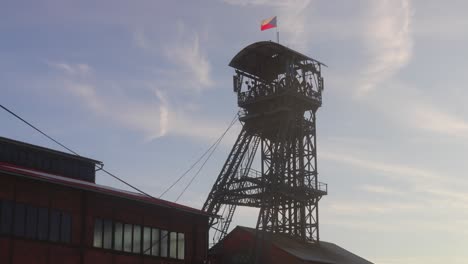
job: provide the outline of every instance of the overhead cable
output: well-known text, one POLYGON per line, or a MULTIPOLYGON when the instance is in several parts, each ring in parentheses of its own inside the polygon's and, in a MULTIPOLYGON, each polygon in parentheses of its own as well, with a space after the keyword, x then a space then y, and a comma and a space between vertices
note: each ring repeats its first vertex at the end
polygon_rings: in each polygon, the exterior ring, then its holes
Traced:
POLYGON ((201 161, 210 151, 211 150, 219 143, 224 136, 237 120, 238 113, 236 113, 234 117, 230 123, 228 127, 218 139, 201 155, 185 172, 174 182, 157 198, 160 198, 162 197, 170 190, 181 180, 201 161))

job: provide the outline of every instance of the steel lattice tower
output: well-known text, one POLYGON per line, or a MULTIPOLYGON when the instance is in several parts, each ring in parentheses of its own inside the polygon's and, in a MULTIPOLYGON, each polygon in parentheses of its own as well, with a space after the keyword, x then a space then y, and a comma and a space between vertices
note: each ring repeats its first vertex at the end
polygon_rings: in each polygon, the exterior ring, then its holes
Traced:
POLYGON ((239 119, 243 125, 242 129, 203 207, 204 211, 222 218, 210 218, 210 224, 214 231, 214 243, 218 242, 226 235, 234 213, 237 206, 260 207, 256 230, 266 231, 256 233, 279 233, 288 235, 306 242, 319 242, 319 218, 318 203, 322 196, 327 194, 327 185, 318 181, 316 135, 316 112, 322 103, 323 80, 321 73, 322 63, 274 42, 257 42, 246 47, 233 58, 229 65, 234 68, 233 86, 238 98, 238 105, 241 109, 239 119), (251 167, 257 153, 262 168, 255 170, 251 167))

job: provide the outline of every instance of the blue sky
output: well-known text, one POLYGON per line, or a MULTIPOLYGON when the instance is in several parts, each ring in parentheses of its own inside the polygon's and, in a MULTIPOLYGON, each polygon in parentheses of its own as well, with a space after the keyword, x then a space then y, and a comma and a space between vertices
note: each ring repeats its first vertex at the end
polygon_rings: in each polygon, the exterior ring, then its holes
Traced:
MULTIPOLYGON (((40 127, 81 154, 103 161, 106 168, 156 197, 192 164, 225 129, 237 110, 231 83, 232 69, 226 65, 238 51, 252 42, 275 39, 275 30, 259 32, 261 20, 277 14, 281 43, 330 65, 324 70, 325 86, 323 107, 318 112, 318 156, 320 180, 329 184, 329 194, 320 203, 321 239, 333 242, 374 262, 388 264, 421 264, 442 263, 465 264, 468 257, 468 182, 466 178, 468 150, 468 110, 466 106, 468 75, 468 30, 467 3, 463 1, 360 0, 356 1, 281 0, 157 1, 49 1, 2 1, 0 11, 0 102, 40 127)), ((238 124, 230 132, 200 175, 181 199, 181 203, 200 208, 212 185, 239 130, 238 124)), ((0 112, 0 135, 44 146, 57 147, 4 112, 0 112)), ((243 209, 235 217, 236 224, 255 225, 256 210, 243 209)), ((173 201, 190 179, 190 175, 163 198, 173 201)), ((107 176, 99 174, 98 183, 125 188, 107 176)))

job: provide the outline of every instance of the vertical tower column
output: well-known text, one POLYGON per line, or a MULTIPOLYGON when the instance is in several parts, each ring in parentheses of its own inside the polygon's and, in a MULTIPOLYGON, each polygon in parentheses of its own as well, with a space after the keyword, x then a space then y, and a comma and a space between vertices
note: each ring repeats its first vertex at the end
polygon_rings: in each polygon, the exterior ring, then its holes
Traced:
MULTIPOLYGON (((318 183, 316 140, 316 112, 322 103, 323 80, 321 76, 321 63, 315 60, 279 44, 271 42, 258 42, 246 47, 234 57, 229 65, 235 68, 236 74, 233 79, 234 91, 237 95, 238 105, 241 109, 239 118, 244 126, 204 205, 203 210, 214 215, 221 214, 220 218, 213 217, 210 222, 211 227, 220 235, 214 238, 215 243, 224 237, 228 231, 236 206, 246 206, 260 208, 257 223, 256 245, 273 234, 282 234, 307 242, 319 242, 318 203, 322 196, 327 194, 326 185, 318 183), (250 169, 260 143, 260 172, 250 169)), ((261 250, 254 252, 257 256, 261 250)))

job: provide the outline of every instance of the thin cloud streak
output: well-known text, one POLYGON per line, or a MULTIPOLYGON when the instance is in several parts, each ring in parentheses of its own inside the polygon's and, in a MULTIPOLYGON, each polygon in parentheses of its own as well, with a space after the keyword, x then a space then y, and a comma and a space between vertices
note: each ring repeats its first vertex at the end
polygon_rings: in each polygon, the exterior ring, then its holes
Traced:
POLYGON ((438 174, 431 171, 412 167, 408 166, 377 161, 359 158, 354 155, 348 154, 335 153, 323 151, 320 154, 320 158, 326 160, 347 164, 352 166, 366 169, 379 172, 384 173, 390 177, 398 179, 407 179, 408 181, 435 180, 442 179, 438 174), (405 176, 413 176, 410 178, 405 176))
POLYGON ((128 129, 140 132, 145 135, 145 140, 150 141, 170 134, 208 141, 212 140, 221 134, 224 129, 224 122, 218 122, 211 120, 198 118, 192 113, 188 113, 181 109, 173 109, 170 104, 167 93, 157 88, 150 89, 153 98, 149 100, 140 100, 128 97, 122 94, 106 91, 99 88, 101 86, 92 78, 88 78, 85 73, 93 71, 89 65, 82 64, 78 65, 63 63, 59 64, 49 64, 50 66, 60 70, 63 74, 59 78, 61 84, 67 93, 71 94, 90 110, 99 118, 107 119, 128 129), (80 73, 77 77, 76 73, 80 73))
POLYGON ((176 26, 176 36, 172 39, 167 40, 166 43, 157 43, 152 40, 151 35, 146 32, 142 29, 134 30, 133 39, 137 47, 145 51, 152 56, 162 56, 171 64, 176 68, 172 68, 168 67, 164 69, 157 69, 156 72, 159 76, 160 86, 169 86, 173 89, 183 89, 196 92, 200 92, 213 87, 215 83, 211 74, 211 64, 200 45, 201 41, 198 32, 188 31, 183 23, 179 22, 176 26))
POLYGON ((197 32, 188 32, 183 22, 176 23, 176 36, 172 39, 167 40, 164 44, 157 43, 142 29, 134 31, 133 40, 136 46, 151 56, 164 57, 173 67, 168 67, 160 71, 156 70, 157 79, 153 81, 145 81, 145 89, 153 91, 154 101, 127 98, 123 95, 108 93, 104 96, 100 87, 102 82, 95 76, 93 68, 86 64, 78 64, 47 62, 48 66, 62 72, 61 80, 67 91, 77 97, 91 110, 99 117, 108 119, 129 129, 143 132, 146 140, 151 140, 168 135, 173 135, 211 141, 222 133, 224 122, 219 122, 202 117, 197 117, 195 112, 172 106, 171 101, 178 96, 181 90, 190 93, 199 93, 212 87, 214 83, 211 74, 211 65, 200 45, 201 41, 197 32))
POLYGON ((411 36, 412 14, 411 5, 409 0, 401 0, 395 1, 387 0, 371 1, 371 20, 368 24, 366 40, 366 44, 371 56, 371 60, 360 80, 356 92, 357 97, 361 97, 373 90, 377 88, 378 85, 392 76, 408 63, 411 57, 413 42, 411 36))
POLYGON ((92 71, 91 67, 89 65, 81 63, 77 64, 71 64, 60 62, 55 62, 45 61, 48 66, 64 72, 67 74, 75 76, 82 76, 89 75, 92 71))
POLYGON ((67 80, 62 84, 66 91, 78 98, 82 103, 100 118, 107 119, 127 128, 144 134, 146 140, 152 140, 167 134, 167 122, 164 116, 168 113, 168 108, 164 101, 161 101, 155 94, 154 99, 154 104, 132 101, 128 98, 121 98, 105 96, 100 95, 97 88, 94 85, 67 80))
POLYGON ((201 51, 200 46, 200 42, 198 34, 194 34, 193 40, 187 42, 183 41, 179 41, 178 44, 165 48, 165 53, 166 57, 180 68, 179 76, 183 76, 187 74, 191 77, 190 81, 186 83, 192 83, 194 88, 198 90, 211 87, 213 86, 214 82, 211 77, 211 66, 205 55, 201 51))

